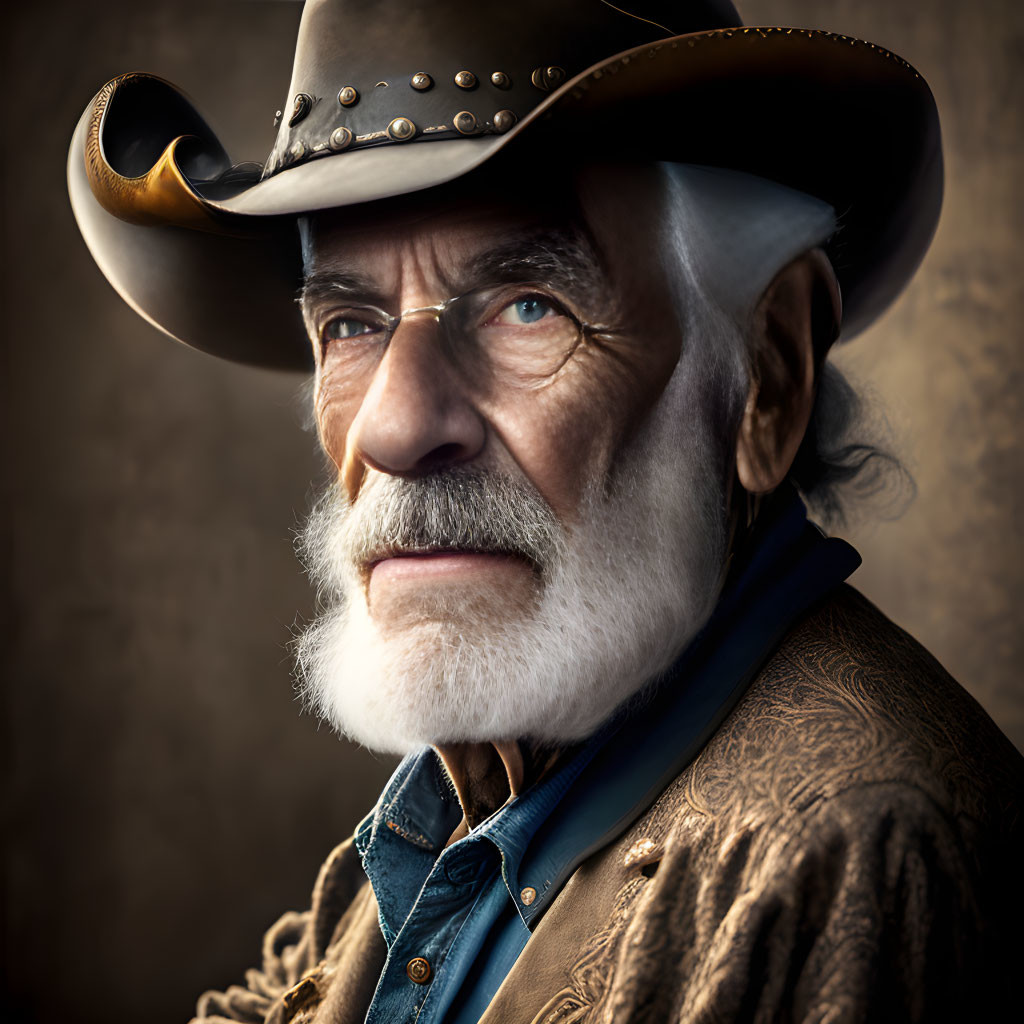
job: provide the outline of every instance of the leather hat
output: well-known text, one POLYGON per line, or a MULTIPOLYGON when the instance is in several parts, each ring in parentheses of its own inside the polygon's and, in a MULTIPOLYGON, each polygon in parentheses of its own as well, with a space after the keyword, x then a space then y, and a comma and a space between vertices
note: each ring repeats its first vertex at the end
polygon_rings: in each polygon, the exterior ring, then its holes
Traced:
POLYGON ((507 3, 454 0, 306 0, 299 33, 292 78, 273 150, 264 164, 234 164, 189 99, 163 79, 133 72, 108 82, 90 102, 74 134, 67 167, 72 205, 86 243, 107 278, 132 308, 173 338, 212 354, 247 363, 284 368, 309 367, 309 347, 293 300, 302 276, 295 217, 306 212, 380 200, 442 185, 502 160, 514 160, 539 182, 565 159, 680 161, 747 171, 823 199, 836 209, 840 228, 830 250, 843 293, 845 337, 863 329, 895 298, 921 261, 938 221, 943 177, 938 116, 929 87, 909 63, 871 43, 823 31, 774 27, 744 27, 729 0, 517 0, 507 3))

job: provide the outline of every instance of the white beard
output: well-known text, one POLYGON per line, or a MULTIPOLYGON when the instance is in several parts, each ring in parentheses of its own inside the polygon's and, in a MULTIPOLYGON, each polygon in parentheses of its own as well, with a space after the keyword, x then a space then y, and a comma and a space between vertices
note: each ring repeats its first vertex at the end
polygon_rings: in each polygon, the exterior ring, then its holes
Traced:
MULTIPOLYGON (((405 628, 382 631, 369 612, 363 583, 354 566, 352 516, 388 516, 388 498, 409 484, 399 478, 384 478, 350 508, 333 487, 313 512, 303 537, 306 560, 328 609, 296 638, 299 686, 308 707, 343 735, 376 750, 403 754, 428 743, 522 739, 562 743, 586 738, 621 705, 667 668, 710 616, 720 589, 728 543, 726 465, 721 425, 713 407, 723 389, 709 382, 708 362, 692 355, 681 362, 639 436, 615 460, 620 469, 590 487, 575 523, 563 528, 544 505, 529 530, 541 537, 542 567, 539 597, 531 609, 496 617, 492 601, 481 615, 472 598, 405 628)), ((524 480, 521 487, 538 503, 543 501, 524 480)))

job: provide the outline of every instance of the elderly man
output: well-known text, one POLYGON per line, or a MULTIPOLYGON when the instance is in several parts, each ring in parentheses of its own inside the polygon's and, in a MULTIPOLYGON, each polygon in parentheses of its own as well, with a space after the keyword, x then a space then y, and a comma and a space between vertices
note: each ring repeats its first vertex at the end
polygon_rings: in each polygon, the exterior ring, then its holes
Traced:
POLYGON ((109 83, 86 112, 72 147, 68 177, 78 220, 99 264, 131 304, 174 337, 229 358, 282 366, 300 362, 287 292, 301 273, 300 307, 313 360, 315 425, 337 480, 313 511, 302 539, 325 609, 296 641, 301 683, 309 704, 342 733, 373 748, 407 755, 373 809, 323 866, 308 912, 285 915, 266 937, 262 964, 241 986, 200 999, 199 1020, 487 1022, 996 1019, 1005 998, 1019 888, 1021 760, 980 709, 922 649, 843 582, 859 562, 854 550, 807 524, 804 501, 826 521, 842 514, 845 484, 878 483, 893 459, 847 432, 857 403, 825 356, 836 338, 870 322, 911 275, 933 231, 942 183, 937 124, 928 89, 909 65, 873 46, 820 33, 741 28, 729 3, 517 5, 516 12, 342 3, 307 3, 288 103, 273 152, 259 172, 232 166, 190 104, 163 81, 133 74, 109 83), (830 117, 843 130, 828 138, 807 131, 830 117))

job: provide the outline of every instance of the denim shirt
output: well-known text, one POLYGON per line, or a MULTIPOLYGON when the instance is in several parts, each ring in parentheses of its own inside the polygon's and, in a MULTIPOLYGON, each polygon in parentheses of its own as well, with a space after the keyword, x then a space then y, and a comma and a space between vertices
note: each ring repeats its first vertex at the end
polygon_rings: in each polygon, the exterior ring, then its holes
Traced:
POLYGON ((436 753, 428 747, 403 759, 373 811, 358 825, 354 841, 378 902, 380 925, 389 953, 366 1019, 367 1023, 469 1024, 478 1020, 526 943, 539 918, 580 862, 621 835, 696 755, 741 696, 762 663, 798 616, 846 578, 859 564, 859 555, 843 541, 826 538, 806 521, 803 504, 791 492, 775 500, 732 575, 709 622, 667 673, 650 687, 647 700, 618 713, 552 773, 504 805, 451 846, 444 847, 463 816, 455 792, 436 753))

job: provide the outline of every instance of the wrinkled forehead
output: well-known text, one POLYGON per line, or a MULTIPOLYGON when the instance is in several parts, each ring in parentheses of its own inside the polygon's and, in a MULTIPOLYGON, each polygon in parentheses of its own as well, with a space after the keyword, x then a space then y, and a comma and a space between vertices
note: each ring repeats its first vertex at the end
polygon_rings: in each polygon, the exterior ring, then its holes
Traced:
POLYGON ((538 277, 552 262, 579 262, 580 269, 620 276, 618 264, 633 265, 645 247, 642 236, 653 231, 656 179, 652 169, 634 165, 616 166, 593 165, 543 174, 521 168, 469 177, 451 185, 371 204, 321 212, 300 221, 306 275, 345 268, 386 272, 387 260, 409 255, 425 265, 449 269, 469 264, 496 250, 519 247, 527 254, 531 241, 537 244, 538 277), (629 261, 624 258, 624 248, 632 249, 629 261))

